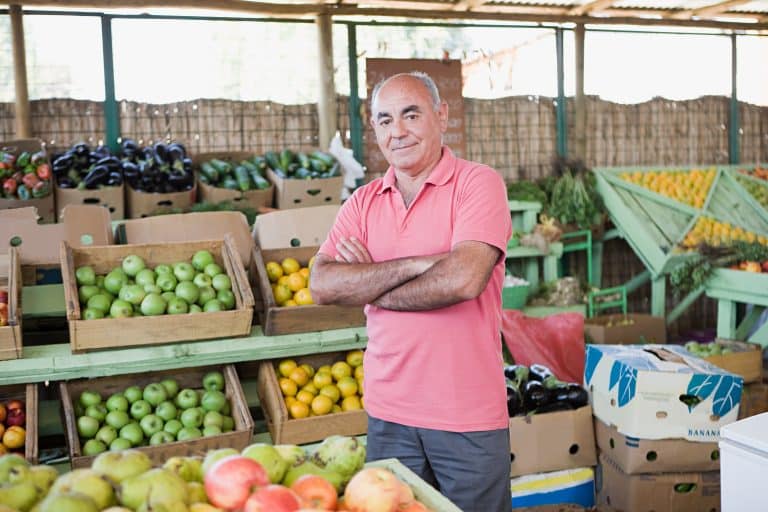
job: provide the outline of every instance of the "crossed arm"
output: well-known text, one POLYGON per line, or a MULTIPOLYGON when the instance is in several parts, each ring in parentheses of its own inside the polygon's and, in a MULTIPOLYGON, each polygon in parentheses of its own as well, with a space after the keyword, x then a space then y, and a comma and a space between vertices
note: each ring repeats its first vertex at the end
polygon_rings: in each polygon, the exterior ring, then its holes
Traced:
POLYGON ((365 246, 358 240, 351 238, 341 241, 337 247, 339 254, 335 260, 325 254, 318 254, 314 264, 310 283, 313 300, 318 304, 360 305, 373 304, 385 309, 404 311, 430 310, 448 306, 477 297, 486 287, 494 266, 501 254, 499 249, 485 243, 476 241, 459 242, 450 252, 427 256, 409 257, 377 262, 373 262, 365 246))

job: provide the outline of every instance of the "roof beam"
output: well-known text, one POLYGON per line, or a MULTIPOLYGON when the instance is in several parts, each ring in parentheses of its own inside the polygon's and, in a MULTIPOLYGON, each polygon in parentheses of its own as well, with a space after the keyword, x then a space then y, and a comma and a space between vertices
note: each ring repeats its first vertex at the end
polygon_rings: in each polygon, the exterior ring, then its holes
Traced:
POLYGON ((59 9, 136 9, 168 8, 214 10, 222 11, 261 14, 286 15, 298 15, 319 14, 326 8, 322 5, 307 3, 283 3, 253 2, 245 0, 108 0, 14 0, 6 4, 16 4, 24 6, 43 7, 49 7, 59 9))
POLYGON ((690 19, 694 17, 701 18, 708 18, 723 13, 732 7, 733 7, 747 3, 752 0, 723 0, 712 4, 703 6, 698 8, 685 10, 671 14, 668 17, 672 19, 690 19))
POLYGON ((575 7, 570 10, 567 14, 577 16, 587 14, 593 12, 600 11, 607 7, 609 7, 613 4, 615 0, 590 0, 590 1, 575 7))
POLYGON ((454 10, 461 11, 468 11, 473 10, 482 5, 486 3, 489 0, 459 0, 454 6, 454 10))

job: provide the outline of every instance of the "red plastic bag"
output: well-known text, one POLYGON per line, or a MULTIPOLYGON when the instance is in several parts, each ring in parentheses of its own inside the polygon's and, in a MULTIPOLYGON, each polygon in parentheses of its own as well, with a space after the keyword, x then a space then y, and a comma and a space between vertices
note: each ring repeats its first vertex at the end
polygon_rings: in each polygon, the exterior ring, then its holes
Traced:
POLYGON ((577 313, 561 313, 541 318, 529 317, 517 310, 508 309, 502 311, 502 333, 504 341, 516 364, 542 364, 548 367, 560 381, 582 383, 585 360, 584 317, 577 313))

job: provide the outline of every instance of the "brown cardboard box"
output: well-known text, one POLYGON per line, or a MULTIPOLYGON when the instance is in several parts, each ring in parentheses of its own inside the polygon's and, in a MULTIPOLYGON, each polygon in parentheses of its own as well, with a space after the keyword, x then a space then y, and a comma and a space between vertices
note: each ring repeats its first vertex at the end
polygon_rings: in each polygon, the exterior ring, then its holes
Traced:
POLYGON ((596 465, 596 454, 592 411, 592 407, 588 405, 575 410, 553 412, 528 416, 519 416, 511 418, 509 423, 511 456, 511 476, 515 476, 596 465))
POLYGON ((324 242, 334 222, 340 208, 340 205, 326 205, 297 210, 274 211, 257 217, 253 230, 253 237, 257 245, 263 249, 273 249, 306 246, 319 246, 324 242))
POLYGON ((135 190, 129 185, 125 187, 126 207, 126 216, 131 219, 138 218, 142 218, 177 209, 184 211, 188 211, 195 202, 197 193, 196 182, 192 189, 186 191, 171 193, 148 193, 135 190))
MULTIPOLYGON (((218 203, 228 201, 241 205, 250 207, 256 209, 273 206, 275 191, 274 182, 269 188, 261 190, 251 190, 247 191, 233 190, 217 187, 207 184, 197 180, 198 192, 199 200, 214 203, 218 203)), ((243 160, 250 159, 255 155, 251 152, 211 152, 199 154, 193 157, 193 165, 197 168, 201 163, 213 159, 217 159, 237 163, 243 160)), ((265 179, 269 180, 265 175, 265 179)))
POLYGON ((45 270, 58 268, 60 264, 60 243, 65 240, 74 247, 93 245, 109 245, 113 243, 113 238, 109 214, 105 208, 87 205, 74 205, 67 207, 63 217, 63 222, 53 225, 37 225, 37 215, 34 208, 24 208, 0 211, 0 246, 17 246, 22 272, 22 280, 24 284, 36 284, 42 280, 45 270))
POLYGON ((340 204, 343 185, 343 176, 328 178, 307 180, 303 179, 282 179, 269 168, 267 174, 269 181, 275 184, 276 189, 275 196, 275 206, 280 209, 286 209, 335 204, 340 204))
POLYGON ((768 384, 761 382, 750 383, 743 386, 739 412, 739 419, 750 417, 761 413, 768 412, 768 384))
POLYGON ((647 473, 686 472, 720 471, 719 448, 717 443, 694 442, 681 439, 648 440, 622 435, 614 426, 609 426, 595 417, 595 430, 597 445, 602 452, 618 465, 622 472, 629 475, 647 473))
POLYGON ((629 475, 623 473, 617 465, 602 453, 596 480, 598 503, 608 505, 624 512, 716 512, 720 510, 720 471, 697 473, 672 473, 629 475))
POLYGON ((63 214, 64 208, 70 205, 94 205, 106 207, 109 212, 112 220, 120 220, 124 218, 125 210, 124 185, 119 186, 105 187, 93 190, 63 189, 55 185, 55 198, 57 213, 57 218, 61 221, 63 214))
POLYGON ((719 367, 743 377, 745 383, 756 382, 762 380, 762 350, 759 345, 733 340, 719 339, 715 342, 734 351, 728 354, 713 355, 705 358, 704 359, 719 367))
POLYGON ((7 325, 0 327, 0 360, 17 359, 22 356, 22 331, 21 324, 22 320, 21 301, 21 268, 16 248, 9 247, 8 254, 0 255, 0 290, 7 291, 7 325))
MULTIPOLYGON (((56 213, 54 193, 52 189, 50 194, 42 198, 34 198, 26 200, 10 199, 0 198, 0 210, 31 207, 36 209, 40 218, 40 223, 56 223, 56 213)), ((11 152, 15 154, 23 152, 36 152, 41 151, 44 147, 42 141, 38 139, 19 139, 5 142, 0 142, 0 150, 11 152)))
MULTIPOLYGON (((264 361, 259 364, 257 383, 258 396, 274 444, 303 444, 322 440, 331 435, 358 435, 367 433, 367 413, 363 410, 355 410, 297 419, 291 419, 283 397, 275 369, 276 361, 264 361)), ((308 363, 314 368, 344 359, 346 352, 330 352, 294 358, 298 365, 308 363)))
POLYGON ((587 341, 597 344, 624 344, 651 343, 662 344, 666 343, 666 324, 664 318, 643 314, 630 313, 626 315, 621 314, 597 316, 593 318, 585 319, 585 337, 587 341))

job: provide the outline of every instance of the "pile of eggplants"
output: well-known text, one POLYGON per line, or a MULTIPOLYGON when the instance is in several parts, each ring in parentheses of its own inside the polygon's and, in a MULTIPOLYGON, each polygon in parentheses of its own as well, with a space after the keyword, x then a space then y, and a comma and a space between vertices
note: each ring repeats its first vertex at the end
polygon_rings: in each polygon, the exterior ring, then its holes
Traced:
POLYGON ((506 381, 508 413, 510 417, 525 415, 577 409, 588 404, 588 393, 582 386, 576 383, 568 383, 558 380, 547 366, 536 364, 529 366, 515 364, 506 366, 504 370, 506 381))
POLYGON ((107 147, 101 145, 93 149, 85 143, 78 143, 65 152, 54 159, 53 164, 53 171, 58 187, 64 189, 94 190, 105 187, 121 186, 123 182, 122 163, 117 157, 112 155, 107 147))
POLYGON ((123 175, 126 183, 135 190, 148 193, 172 193, 190 190, 194 184, 194 176, 192 168, 192 160, 188 158, 184 146, 177 142, 166 144, 160 141, 151 146, 140 147, 133 139, 127 139, 122 142, 122 151, 121 158, 123 175))

